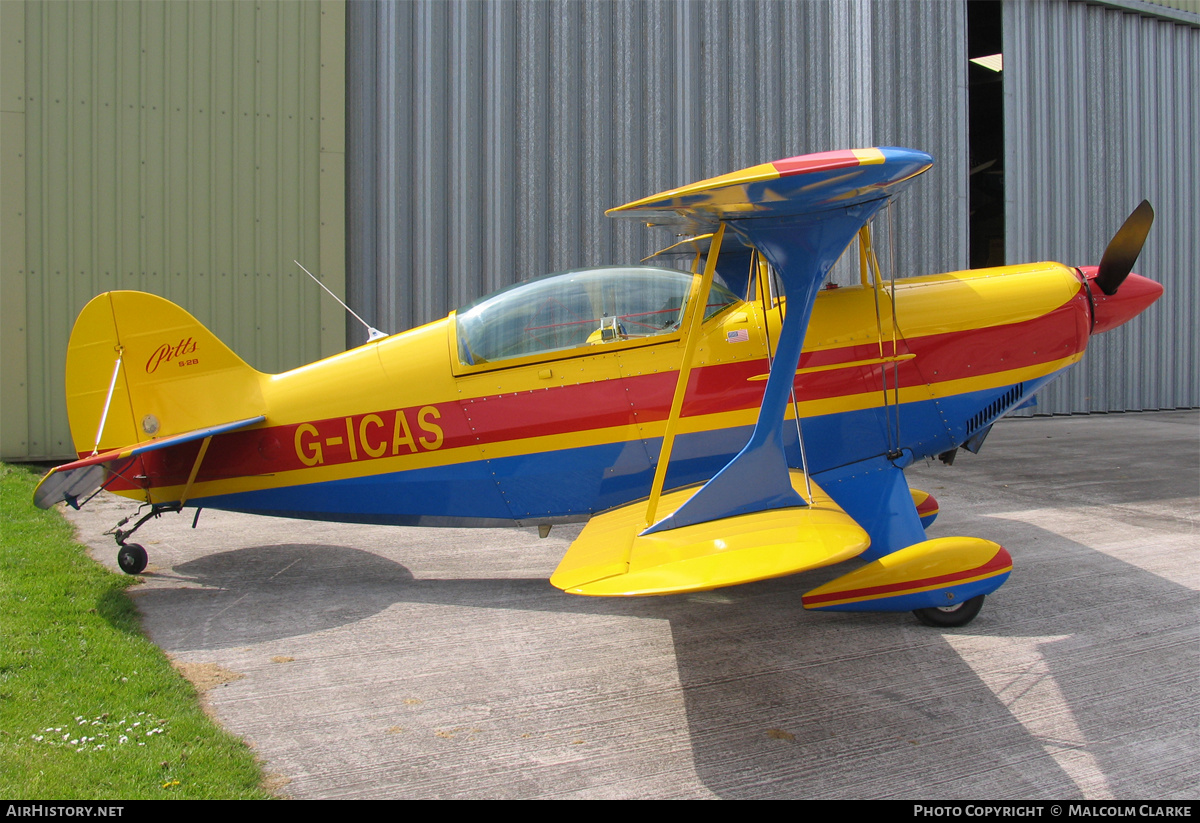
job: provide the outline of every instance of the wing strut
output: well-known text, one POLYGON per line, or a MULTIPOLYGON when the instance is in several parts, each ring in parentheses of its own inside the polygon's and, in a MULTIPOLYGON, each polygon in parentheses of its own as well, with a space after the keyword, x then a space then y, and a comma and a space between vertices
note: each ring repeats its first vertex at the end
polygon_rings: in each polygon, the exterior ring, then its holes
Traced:
POLYGON ((181 508, 188 498, 190 492, 212 439, 212 435, 208 435, 203 440, 190 472, 187 482, 183 491, 180 496, 179 505, 181 508))
POLYGON ((811 312, 824 277, 863 224, 884 204, 885 197, 853 203, 828 211, 790 215, 771 220, 745 220, 729 222, 729 228, 762 253, 780 277, 789 303, 754 431, 743 450, 675 512, 647 529, 644 535, 758 511, 809 505, 793 487, 783 444, 784 413, 791 393, 811 312))
MULTIPOLYGON (((888 222, 889 284, 891 327, 892 382, 893 394, 892 410, 894 414, 894 441, 888 455, 890 460, 900 457, 900 415, 899 382, 898 339, 898 325, 896 313, 896 270, 894 246, 894 225, 892 219, 891 201, 889 200, 885 209, 888 222)), ((884 396, 886 409, 887 379, 887 370, 886 365, 883 370, 884 378, 884 396)))
MULTIPOLYGON (((891 348, 890 354, 884 354, 884 331, 880 306, 880 293, 884 290, 882 274, 873 244, 869 225, 865 225, 859 230, 860 278, 863 286, 872 289, 876 316, 879 359, 881 366, 882 409, 885 419, 885 431, 887 439, 887 455, 892 458, 897 457, 900 442, 899 371, 899 363, 903 360, 912 358, 911 354, 902 356, 897 352, 898 328, 896 314, 895 264, 893 259, 890 269, 890 287, 889 300, 891 348), (892 365, 893 385, 893 399, 889 402, 888 389, 888 365, 892 365), (868 267, 873 277, 868 281, 868 267)), ((892 238, 889 201, 887 209, 889 220, 889 238, 892 238)))
POLYGON ((723 222, 712 237, 704 269, 691 316, 677 384, 668 418, 647 508, 645 525, 649 526, 654 523, 671 453, 694 356, 700 337, 699 331, 704 318, 707 298, 713 279, 725 229, 723 222))

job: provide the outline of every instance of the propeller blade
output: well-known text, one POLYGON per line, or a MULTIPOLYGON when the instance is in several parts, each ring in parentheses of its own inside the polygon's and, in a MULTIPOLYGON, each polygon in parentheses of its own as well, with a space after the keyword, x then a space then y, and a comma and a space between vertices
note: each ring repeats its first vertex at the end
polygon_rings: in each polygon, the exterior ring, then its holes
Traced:
POLYGON ((1128 217, 1109 243, 1104 253, 1094 282, 1107 296, 1115 294, 1132 269, 1141 251, 1154 219, 1154 212, 1148 200, 1143 200, 1128 217))

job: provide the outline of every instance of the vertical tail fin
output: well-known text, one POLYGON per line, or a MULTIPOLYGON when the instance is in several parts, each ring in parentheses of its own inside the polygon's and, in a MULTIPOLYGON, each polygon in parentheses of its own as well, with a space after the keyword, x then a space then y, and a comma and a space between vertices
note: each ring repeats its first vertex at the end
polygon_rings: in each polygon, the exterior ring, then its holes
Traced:
POLYGON ((88 303, 77 318, 69 342, 66 366, 66 391, 69 419, 76 452, 84 455, 263 414, 262 381, 266 376, 250 367, 189 313, 163 298, 139 292, 117 291, 99 295, 88 303))

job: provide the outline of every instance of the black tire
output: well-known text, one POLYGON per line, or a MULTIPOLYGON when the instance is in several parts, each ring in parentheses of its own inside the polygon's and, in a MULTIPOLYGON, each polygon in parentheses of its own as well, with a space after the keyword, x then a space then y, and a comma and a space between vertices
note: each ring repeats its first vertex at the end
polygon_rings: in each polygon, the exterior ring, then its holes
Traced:
POLYGON ((985 595, 980 595, 951 607, 935 607, 919 609, 912 611, 918 621, 927 626, 938 628, 962 627, 970 623, 979 613, 983 606, 985 595))
POLYGON ((117 558, 118 565, 124 573, 131 575, 139 574, 146 568, 148 560, 148 554, 142 545, 134 543, 128 543, 121 546, 117 558))

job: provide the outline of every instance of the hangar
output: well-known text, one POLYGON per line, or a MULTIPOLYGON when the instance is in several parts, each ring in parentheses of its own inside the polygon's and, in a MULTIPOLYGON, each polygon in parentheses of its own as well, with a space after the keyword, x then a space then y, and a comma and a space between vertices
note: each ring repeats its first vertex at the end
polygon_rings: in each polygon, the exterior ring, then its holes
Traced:
POLYGON ((380 2, 48 4, 9 0, 0 5, 0 295, 3 393, 0 397, 0 455, 11 461, 71 457, 61 368, 71 321, 90 296, 115 287, 154 291, 186 307, 261 371, 282 371, 364 341, 360 330, 291 263, 298 258, 376 327, 392 332, 430 321, 495 289, 548 271, 641 259, 663 239, 604 219, 604 208, 686 181, 789 155, 853 146, 908 145, 931 152, 939 164, 891 215, 897 276, 1032 259, 1093 263, 1130 207, 1147 196, 1159 214, 1138 269, 1165 284, 1166 296, 1141 322, 1098 340, 1080 368, 1041 393, 1039 414, 1200 407, 1196 346, 1200 149, 1193 135, 1200 108, 1200 3, 1178 2, 727 2, 384 3, 380 2))

